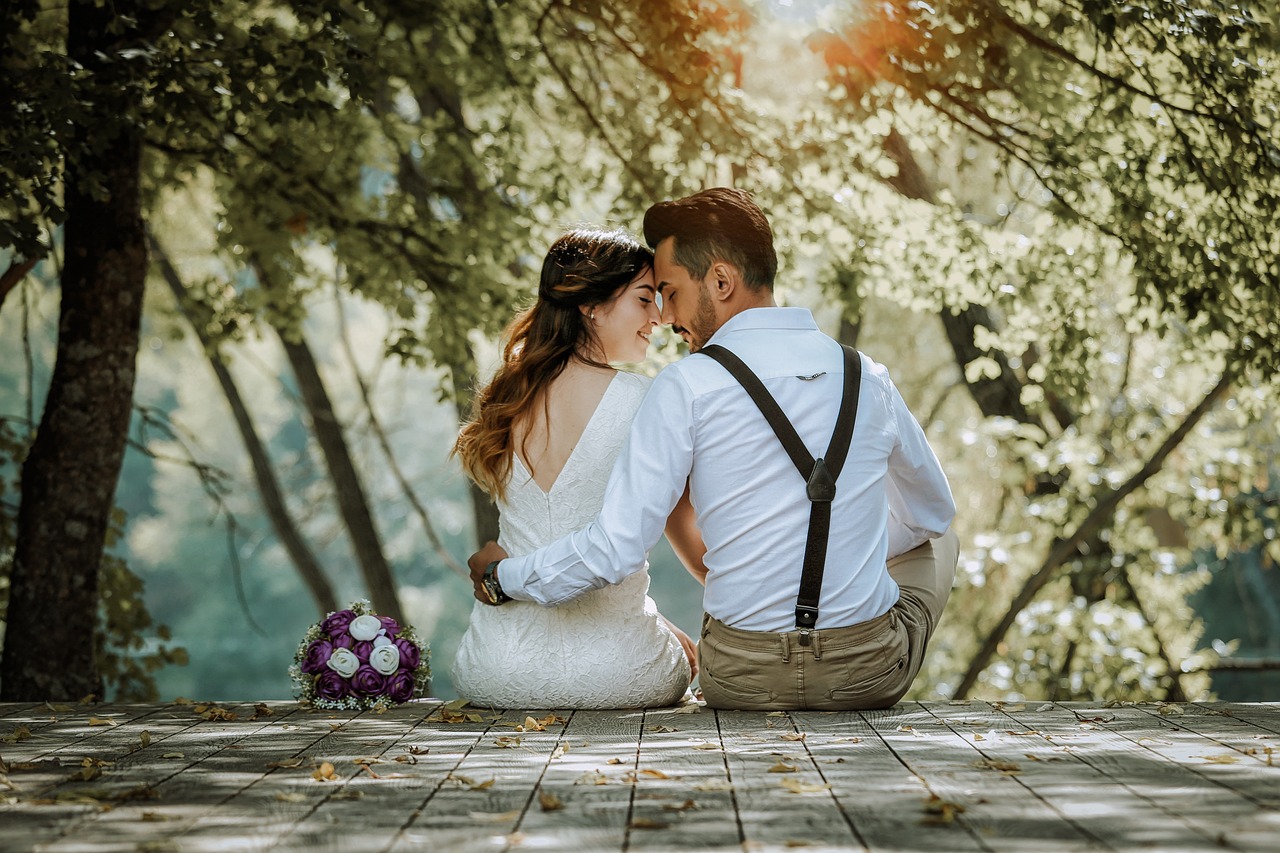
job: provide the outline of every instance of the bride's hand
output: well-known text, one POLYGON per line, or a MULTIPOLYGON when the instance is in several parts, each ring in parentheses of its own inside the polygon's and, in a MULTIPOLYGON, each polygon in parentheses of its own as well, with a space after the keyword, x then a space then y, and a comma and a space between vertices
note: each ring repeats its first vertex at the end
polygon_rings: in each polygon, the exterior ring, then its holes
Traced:
POLYGON ((672 632, 680 643, 685 653, 689 663, 691 671, 691 679, 698 675, 697 650, 696 643, 682 630, 664 616, 661 616, 662 620, 672 632))

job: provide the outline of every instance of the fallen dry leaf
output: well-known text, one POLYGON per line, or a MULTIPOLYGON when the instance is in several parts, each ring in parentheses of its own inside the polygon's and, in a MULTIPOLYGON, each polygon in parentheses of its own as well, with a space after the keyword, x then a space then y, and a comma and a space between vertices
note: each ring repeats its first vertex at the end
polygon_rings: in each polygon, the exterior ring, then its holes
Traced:
POLYGON ((7 735, 0 739, 5 742, 11 744, 21 742, 31 738, 32 734, 29 728, 25 726, 18 726, 7 735))
POLYGON ((186 756, 181 752, 166 752, 161 755, 161 759, 182 759, 186 756))
POLYGON ((1210 756, 1191 756, 1194 758, 1199 758, 1209 763, 1218 764, 1234 764, 1239 762, 1240 758, 1238 755, 1230 754, 1219 754, 1210 756))
POLYGON ((154 811, 143 811, 140 817, 141 821, 146 822, 164 822, 172 819, 168 816, 154 811))
POLYGON ((540 721, 531 716, 527 716, 523 724, 516 728, 517 731, 531 731, 538 732, 545 731, 546 725, 540 721))
POLYGON ((429 747, 423 747, 414 745, 410 745, 408 749, 409 754, 417 756, 420 755, 425 755, 429 753, 430 749, 429 747))
POLYGON ((543 811, 554 811, 564 809, 564 803, 555 793, 543 790, 539 790, 539 802, 540 806, 543 811))
POLYGON ((563 756, 569 749, 569 745, 561 743, 553 751, 550 757, 550 760, 554 760, 563 756))
POLYGON ((709 781, 693 784, 691 787, 695 790, 708 792, 729 791, 733 790, 733 784, 727 780, 709 780, 709 781))
POLYGON ((151 736, 149 731, 144 730, 140 734, 139 738, 142 749, 149 746, 151 742, 151 736))
POLYGON ((331 762, 323 761, 312 774, 312 778, 318 781, 337 781, 337 777, 334 766, 331 762))
POLYGON ((699 808, 693 799, 686 799, 684 802, 678 805, 674 804, 665 804, 663 807, 664 810, 669 811, 682 812, 699 808))
POLYGON ((583 774, 573 781, 574 785, 584 784, 601 785, 609 784, 609 778, 604 774, 597 770, 593 770, 583 774))
POLYGON ((53 713, 70 713, 74 710, 70 705, 59 703, 53 703, 46 701, 45 704, 45 709, 53 713))
POLYGON ((502 748, 507 749, 516 748, 521 745, 522 739, 518 737, 506 736, 498 736, 495 740, 493 745, 497 748, 502 748))
POLYGON ((254 714, 250 719, 251 721, 259 719, 261 717, 267 717, 274 716, 274 711, 264 703, 257 703, 254 707, 254 714))
POLYGON ((522 811, 518 810, 498 813, 481 812, 473 811, 467 814, 472 820, 484 823, 503 823, 513 821, 520 817, 522 811))
POLYGON ((662 725, 652 725, 646 730, 657 733, 671 733, 679 731, 679 730, 673 727, 662 725))
POLYGON ((691 748, 698 750, 714 750, 718 751, 721 749, 720 745, 713 743, 705 742, 703 743, 693 744, 691 748))
POLYGON ((267 768, 277 768, 290 769, 299 767, 305 762, 305 758, 301 757, 296 757, 277 761, 272 761, 267 764, 267 768))
POLYGON ((304 794, 297 792, 280 792, 275 795, 275 800, 280 802, 295 803, 305 802, 307 798, 304 794))
POLYGON ((767 772, 774 773, 788 773, 797 772, 798 768, 799 767, 780 761, 769 768, 767 772))
POLYGON ((648 818, 640 817, 632 820, 629 826, 635 829, 665 829, 669 827, 670 823, 648 818))
POLYGON ((1015 774, 1021 772, 1020 766, 1013 762, 988 758, 984 758, 974 762, 973 766, 980 769, 990 769, 999 771, 1006 774, 1015 774))
POLYGON ((206 720, 213 721, 233 721, 237 719, 236 713, 225 708, 214 705, 209 705, 203 711, 197 710, 198 715, 206 720))
POLYGON ((785 778, 780 781, 781 787, 793 793, 801 794, 806 793, 814 793, 829 790, 831 785, 823 783, 811 783, 805 782, 799 779, 790 778, 785 778))
POLYGON ((617 758, 609 758, 606 763, 610 765, 619 765, 623 763, 623 759, 617 758))
POLYGON ((944 800, 936 795, 931 795, 924 803, 923 807, 927 816, 920 822, 931 825, 944 825, 953 823, 957 814, 964 813, 965 807, 960 804, 944 800))
POLYGON ((90 716, 88 722, 91 727, 98 726, 116 726, 119 724, 113 720, 94 716, 90 716))
POLYGON ((186 697, 179 696, 173 700, 172 704, 181 705, 191 705, 195 704, 194 701, 186 697))
POLYGON ((787 733, 779 736, 781 740, 788 741, 798 741, 802 742, 806 740, 807 733, 787 733))

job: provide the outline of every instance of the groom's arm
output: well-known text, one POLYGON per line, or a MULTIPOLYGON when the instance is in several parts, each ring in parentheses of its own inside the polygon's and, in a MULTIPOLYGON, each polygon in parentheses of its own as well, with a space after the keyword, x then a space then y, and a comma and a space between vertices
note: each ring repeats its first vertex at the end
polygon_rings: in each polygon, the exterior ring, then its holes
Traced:
POLYGON ((896 445, 890 455, 886 490, 889 504, 888 557, 897 556, 945 533, 954 518, 956 507, 946 476, 926 438, 924 431, 908 409, 897 388, 890 383, 890 396, 898 438, 896 445))
POLYGON ((637 411, 627 439, 609 479, 600 513, 587 527, 524 556, 503 559, 497 569, 498 580, 507 596, 550 606, 566 602, 590 590, 617 583, 644 567, 648 552, 659 540, 669 515, 683 493, 692 464, 693 442, 692 394, 678 371, 668 368, 656 378, 637 411))

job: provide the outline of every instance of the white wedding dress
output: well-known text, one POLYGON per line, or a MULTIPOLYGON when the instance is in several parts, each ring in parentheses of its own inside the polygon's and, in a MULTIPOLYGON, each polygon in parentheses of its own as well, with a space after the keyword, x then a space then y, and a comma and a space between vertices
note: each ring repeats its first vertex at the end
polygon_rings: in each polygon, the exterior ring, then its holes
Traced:
MULTIPOLYGON (((657 707, 677 703, 690 683, 690 668, 680 642, 662 621, 648 592, 648 567, 616 585, 597 589, 561 606, 548 608, 529 602, 511 601, 497 608, 476 602, 455 659, 451 676, 459 695, 478 705, 504 709, 617 708, 657 707)), ((612 380, 550 491, 545 493, 515 455, 506 500, 500 507, 499 543, 510 555, 523 555, 587 525, 599 511, 610 472, 626 438, 631 422, 651 379, 620 371, 612 380)))

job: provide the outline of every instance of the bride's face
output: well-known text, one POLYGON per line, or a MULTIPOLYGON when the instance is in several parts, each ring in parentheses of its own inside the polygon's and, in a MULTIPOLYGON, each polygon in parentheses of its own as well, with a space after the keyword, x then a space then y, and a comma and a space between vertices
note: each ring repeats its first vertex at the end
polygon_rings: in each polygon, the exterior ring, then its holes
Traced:
POLYGON ((595 306, 593 323, 596 336, 606 362, 634 363, 644 361, 647 356, 650 334, 659 323, 659 314, 655 302, 655 284, 651 268, 626 286, 610 301, 595 306))

